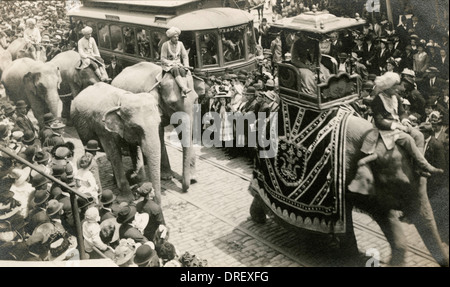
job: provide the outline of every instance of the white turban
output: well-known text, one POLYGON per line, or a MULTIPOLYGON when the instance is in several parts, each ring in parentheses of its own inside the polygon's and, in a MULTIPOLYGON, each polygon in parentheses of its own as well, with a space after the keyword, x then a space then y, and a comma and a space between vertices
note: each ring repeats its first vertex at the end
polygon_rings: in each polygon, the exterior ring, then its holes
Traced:
POLYGON ((30 18, 26 20, 26 23, 27 25, 30 24, 36 25, 36 20, 34 18, 30 18))
POLYGON ((83 35, 89 34, 92 33, 93 29, 89 26, 85 26, 87 27, 84 27, 81 31, 83 35))
POLYGON ((181 34, 181 30, 179 28, 175 27, 170 27, 172 28, 169 28, 166 32, 167 37, 170 38, 171 38, 176 35, 180 35, 181 34))

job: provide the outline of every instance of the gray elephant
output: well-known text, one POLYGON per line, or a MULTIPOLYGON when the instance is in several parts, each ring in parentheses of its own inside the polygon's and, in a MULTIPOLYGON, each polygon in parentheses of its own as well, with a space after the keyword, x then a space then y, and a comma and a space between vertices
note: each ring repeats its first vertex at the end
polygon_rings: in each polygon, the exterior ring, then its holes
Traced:
MULTIPOLYGON (((296 177, 308 163, 304 160, 312 151, 284 141, 283 136, 290 136, 282 133, 278 137, 280 141, 278 153, 274 159, 257 158, 254 172, 255 178, 252 182, 250 189, 254 199, 250 209, 250 213, 253 220, 260 223, 266 222, 266 214, 272 214, 276 221, 296 232, 302 232, 306 230, 320 231, 326 233, 333 233, 344 220, 346 225, 341 238, 341 248, 346 255, 352 254, 358 256, 358 250, 352 222, 352 211, 353 206, 369 214, 377 222, 384 233, 392 249, 391 265, 401 265, 404 261, 407 245, 398 216, 395 210, 401 210, 410 221, 415 225, 425 244, 437 262, 443 266, 448 266, 449 260, 439 235, 426 192, 426 179, 416 176, 405 151, 397 147, 387 152, 383 144, 377 146, 374 154, 367 158, 361 151, 366 136, 372 128, 372 124, 362 118, 351 115, 348 119, 347 130, 344 137, 345 155, 341 164, 345 164, 343 188, 344 195, 343 202, 344 211, 341 220, 330 225, 326 220, 320 220, 320 212, 326 212, 319 203, 330 199, 325 194, 315 191, 323 190, 321 185, 313 189, 312 197, 306 198, 308 204, 308 217, 300 217, 292 204, 302 204, 298 200, 309 195, 304 190, 298 191, 298 185, 289 186, 291 179, 296 177), (281 185, 281 193, 276 191, 276 185, 281 185), (288 155, 289 161, 282 161, 284 155, 288 155), (373 175, 371 170, 377 170, 373 175), (287 186, 283 185, 287 181, 287 186)), ((318 168, 307 175, 314 175, 307 184, 313 185, 318 183, 314 179, 322 176, 318 168)), ((315 156, 322 159, 323 153, 315 156)), ((283 119, 282 112, 278 118, 283 119)), ((312 123, 306 120, 306 125, 312 123)), ((279 125, 285 127, 285 122, 279 125)))
POLYGON ((70 50, 58 54, 53 59, 49 61, 57 66, 60 71, 62 80, 59 92, 63 105, 61 117, 66 118, 70 126, 70 108, 72 100, 85 88, 100 81, 92 69, 88 68, 84 69, 79 69, 81 57, 78 52, 70 50))
POLYGON ((177 112, 182 112, 189 117, 190 121, 188 136, 188 146, 183 145, 183 173, 182 178, 183 191, 186 192, 189 188, 191 181, 195 181, 194 177, 195 173, 195 155, 192 145, 192 129, 194 108, 194 104, 197 103, 198 96, 194 89, 194 81, 191 75, 187 75, 188 86, 192 91, 188 93, 186 98, 183 98, 179 89, 173 77, 170 73, 166 73, 158 83, 157 77, 161 76, 162 70, 160 66, 149 62, 141 62, 126 68, 112 81, 111 85, 135 93, 158 91, 153 95, 159 95, 157 100, 159 109, 161 114, 161 124, 159 132, 161 143, 161 173, 163 179, 171 178, 172 173, 164 142, 164 127, 170 124, 172 115, 177 112))
POLYGON ((61 82, 61 76, 58 67, 49 62, 45 63, 27 58, 22 58, 13 61, 4 72, 2 76, 2 82, 5 88, 6 94, 14 103, 20 100, 25 100, 28 105, 32 110, 34 115, 38 121, 43 124, 43 114, 50 112, 56 117, 59 116, 58 112, 59 100, 58 89, 61 82))
POLYGON ((33 45, 26 42, 24 38, 18 38, 11 42, 7 49, 11 54, 13 60, 26 57, 29 58, 39 61, 44 62, 47 60, 46 53, 44 46, 39 46, 41 47, 37 48, 33 45))
POLYGON ((94 139, 98 140, 102 146, 112 166, 117 184, 120 190, 119 201, 131 202, 134 198, 130 190, 123 166, 121 148, 124 142, 130 145, 139 145, 147 162, 150 172, 149 177, 155 189, 156 201, 161 202, 160 169, 160 142, 157 136, 161 119, 158 111, 157 92, 143 93, 132 93, 112 86, 103 82, 99 82, 82 90, 72 102, 71 113, 71 118, 81 140, 85 143, 89 140, 94 139))

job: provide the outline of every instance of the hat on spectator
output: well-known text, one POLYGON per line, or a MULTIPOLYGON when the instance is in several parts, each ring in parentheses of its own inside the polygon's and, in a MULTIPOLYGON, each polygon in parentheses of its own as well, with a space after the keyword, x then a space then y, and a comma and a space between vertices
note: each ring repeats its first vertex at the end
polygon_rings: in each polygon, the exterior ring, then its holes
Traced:
POLYGON ((135 245, 131 242, 129 242, 133 240, 126 240, 122 239, 121 241, 120 239, 119 245, 115 248, 114 253, 114 262, 119 266, 120 266, 126 263, 132 259, 135 254, 135 245))
POLYGON ((81 31, 82 34, 84 35, 91 34, 93 30, 90 26, 85 26, 81 31))
POLYGON ((26 103, 24 102, 26 101, 20 100, 18 102, 17 100, 16 107, 17 108, 24 108, 28 107, 26 103))
POLYGON ((48 161, 50 158, 50 154, 48 152, 44 151, 37 151, 33 157, 33 162, 40 163, 48 161))
POLYGON ((409 100, 405 98, 405 99, 402 100, 402 104, 405 105, 409 105, 410 107, 411 104, 409 100))
POLYGON ((243 83, 245 83, 247 80, 247 76, 243 74, 239 74, 238 76, 238 80, 243 83))
POLYGON ((341 52, 343 53, 339 53, 338 58, 347 58, 348 57, 347 53, 345 53, 341 52))
POLYGON ((412 70, 407 68, 403 68, 405 69, 400 73, 403 75, 409 76, 411 77, 415 77, 415 72, 412 70))
POLYGON ((63 205, 63 203, 61 203, 54 199, 53 199, 49 201, 47 206, 46 211, 49 216, 51 216, 57 213, 62 209, 63 205))
POLYGON ((136 212, 136 208, 133 206, 123 206, 120 210, 118 215, 117 218, 117 222, 121 224, 127 223, 128 222, 134 219, 136 212))
POLYGON ((65 175, 65 168, 64 166, 59 164, 56 164, 52 166, 52 175, 55 177, 61 177, 64 173, 65 175))
POLYGON ((418 35, 414 34, 410 35, 411 40, 412 39, 416 39, 416 40, 420 39, 418 35))
POLYGON ((152 258, 156 256, 156 251, 146 244, 144 244, 140 246, 136 249, 134 260, 134 263, 138 265, 143 265, 149 262, 152 258))
POLYGON ((34 141, 36 137, 35 138, 35 134, 34 132, 30 130, 26 130, 23 137, 22 142, 26 144, 32 144, 34 141))
POLYGON ((4 105, 4 112, 6 116, 7 114, 7 116, 13 113, 14 111, 15 113, 16 107, 8 103, 4 105))
POLYGON ((54 122, 56 120, 52 113, 46 113, 45 115, 44 113, 43 120, 45 124, 46 124, 54 122))
POLYGON ((38 189, 42 186, 50 182, 46 177, 41 174, 38 173, 33 177, 31 182, 33 187, 37 190, 38 189))
POLYGON ((18 131, 13 131, 11 136, 12 138, 13 139, 17 141, 21 141, 21 140, 24 135, 24 133, 20 130, 16 130, 18 131))
POLYGON ((105 205, 111 203, 115 201, 116 197, 110 189, 104 189, 101 194, 101 198, 100 200, 101 204, 105 205))
POLYGON ((99 210, 96 207, 92 206, 87 209, 85 213, 85 217, 86 221, 91 222, 99 222, 100 220, 99 210))
POLYGON ((44 203, 45 203, 46 200, 48 200, 50 195, 49 194, 46 190, 42 189, 35 191, 35 195, 33 201, 36 205, 40 205, 44 203))
POLYGON ((84 147, 85 150, 88 151, 99 151, 100 149, 98 145, 98 142, 95 140, 89 140, 85 146, 84 147))
POLYGON ((64 159, 65 159, 70 156, 72 152, 71 151, 68 147, 64 146, 60 146, 56 148, 55 153, 55 159, 59 160, 64 159))
POLYGON ((394 58, 392 57, 389 58, 385 61, 387 62, 385 63, 390 64, 394 66, 397 66, 397 64, 394 58))
POLYGON ((35 25, 36 24, 36 20, 33 18, 29 18, 26 20, 26 24, 28 25, 31 24, 35 25))
POLYGON ((251 86, 247 88, 244 94, 247 95, 255 95, 256 93, 256 89, 252 86, 251 86))
POLYGON ((24 183, 25 183, 29 176, 31 171, 30 167, 27 167, 23 169, 15 168, 11 171, 11 177, 15 179, 15 181, 16 185, 20 185, 24 183))
POLYGON ((51 123, 50 127, 52 130, 56 129, 60 129, 65 127, 66 125, 61 122, 62 121, 55 120, 55 121, 51 123))

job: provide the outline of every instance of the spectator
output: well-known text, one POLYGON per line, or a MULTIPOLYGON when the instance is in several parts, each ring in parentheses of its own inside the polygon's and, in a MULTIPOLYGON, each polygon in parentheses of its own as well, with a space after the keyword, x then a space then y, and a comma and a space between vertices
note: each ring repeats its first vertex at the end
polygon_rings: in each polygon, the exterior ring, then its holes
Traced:
POLYGON ((136 213, 136 208, 133 206, 124 205, 120 210, 117 218, 117 222, 121 225, 119 231, 119 235, 120 239, 129 239, 127 238, 133 239, 137 243, 144 243, 149 241, 140 231, 131 224, 134 221, 136 213))
POLYGON ((100 202, 100 207, 99 211, 101 219, 99 220, 102 222, 107 219, 114 218, 118 217, 117 216, 117 212, 113 211, 112 206, 113 208, 113 204, 115 204, 116 197, 111 190, 107 189, 106 189, 101 193, 100 202))
POLYGON ((76 185, 79 191, 83 193, 88 194, 94 198, 97 204, 99 196, 98 191, 98 184, 95 179, 94 175, 89 170, 93 156, 87 152, 85 155, 81 157, 78 161, 78 170, 75 176, 76 185))
POLYGON ((143 197, 143 200, 137 203, 136 208, 137 212, 141 213, 145 213, 149 215, 148 222, 144 229, 144 236, 149 239, 155 243, 154 239, 157 231, 160 225, 165 225, 165 222, 161 206, 154 201, 155 192, 150 182, 144 182, 141 186, 137 188, 137 192, 143 197))
POLYGON ((101 231, 99 222, 100 218, 98 210, 96 207, 89 207, 85 213, 85 219, 82 225, 83 234, 85 249, 92 259, 99 257, 94 252, 94 247, 102 251, 104 255, 110 258, 114 258, 114 250, 110 247, 104 243, 102 241, 100 237, 100 231, 101 231))

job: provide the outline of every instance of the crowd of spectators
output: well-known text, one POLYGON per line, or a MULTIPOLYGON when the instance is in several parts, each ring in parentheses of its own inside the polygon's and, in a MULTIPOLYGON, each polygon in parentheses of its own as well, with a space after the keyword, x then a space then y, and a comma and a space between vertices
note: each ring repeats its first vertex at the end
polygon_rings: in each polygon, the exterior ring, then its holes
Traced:
POLYGON ((115 194, 110 189, 102 189, 97 162, 99 147, 98 142, 94 140, 88 141, 83 151, 77 152, 73 143, 65 139, 65 125, 49 113, 44 115, 44 125, 39 127, 29 114, 29 108, 24 101, 18 101, 16 107, 10 102, 3 99, 0 111, 0 146, 23 160, 16 159, 4 152, 0 152, 0 260, 35 261, 56 261, 79 260, 80 256, 77 246, 77 227, 70 193, 74 190, 85 196, 74 197, 78 207, 76 211, 81 221, 83 242, 88 259, 110 258, 117 266, 158 267, 207 266, 207 262, 188 252, 181 254, 169 240, 169 230, 166 224, 161 206, 154 201, 154 190, 150 181, 133 185, 132 190, 135 200, 131 202, 118 202, 115 194), (45 175, 51 176, 61 181, 64 185, 50 180, 45 175), (34 168, 26 164, 22 160, 28 161, 34 168))

